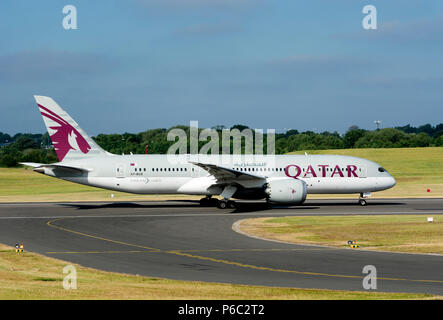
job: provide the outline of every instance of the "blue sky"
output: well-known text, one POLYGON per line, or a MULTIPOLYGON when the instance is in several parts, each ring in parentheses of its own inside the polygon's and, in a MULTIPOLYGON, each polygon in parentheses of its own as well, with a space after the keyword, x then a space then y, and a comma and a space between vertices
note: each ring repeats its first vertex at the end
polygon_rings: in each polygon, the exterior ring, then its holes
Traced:
POLYGON ((374 128, 373 120, 382 120, 382 126, 436 124, 443 121, 443 2, 432 0, 397 1, 319 0, 303 1, 287 0, 130 0, 124 1, 52 0, 40 1, 4 0, 0 3, 0 30, 2 37, 0 44, 0 92, 3 102, 0 106, 0 131, 12 134, 19 132, 45 132, 44 125, 33 99, 34 94, 52 96, 89 134, 135 132, 187 123, 198 119, 201 128, 223 125, 245 124, 253 128, 274 128, 278 131, 289 129, 345 132, 352 124, 369 129, 374 128), (364 16, 361 9, 368 4, 377 6, 378 30, 364 30, 361 23, 364 16), (73 4, 77 8, 78 30, 63 30, 63 6, 73 4))

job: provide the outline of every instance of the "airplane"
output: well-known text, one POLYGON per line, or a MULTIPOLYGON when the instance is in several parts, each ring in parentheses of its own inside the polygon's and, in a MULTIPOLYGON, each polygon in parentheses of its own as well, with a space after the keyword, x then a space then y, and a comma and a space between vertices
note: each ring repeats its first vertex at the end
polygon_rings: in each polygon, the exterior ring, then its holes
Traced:
POLYGON ((168 156, 163 154, 123 155, 112 154, 104 150, 82 130, 79 126, 52 98, 44 96, 34 96, 60 162, 48 164, 24 162, 20 164, 33 167, 35 172, 80 184, 111 190, 137 194, 172 194, 203 195, 199 203, 203 206, 216 205, 219 209, 236 208, 236 202, 231 199, 253 200, 264 199, 268 204, 285 205, 300 205, 305 201, 307 194, 359 194, 359 204, 363 206, 367 204, 366 200, 371 193, 392 188, 396 183, 395 179, 380 165, 372 161, 356 157, 335 155, 262 155, 264 160, 258 163, 238 160, 234 155, 207 155, 205 162, 194 160, 193 155, 187 154, 174 163, 168 160, 168 156), (225 157, 222 163, 219 157, 225 157), (212 198, 218 196, 222 199, 212 198))

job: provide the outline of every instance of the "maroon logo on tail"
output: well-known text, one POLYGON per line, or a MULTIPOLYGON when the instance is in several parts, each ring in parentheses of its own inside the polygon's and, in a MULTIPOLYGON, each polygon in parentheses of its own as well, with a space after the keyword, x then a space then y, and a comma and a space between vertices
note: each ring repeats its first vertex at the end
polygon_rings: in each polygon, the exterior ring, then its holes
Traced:
POLYGON ((54 146, 54 148, 60 161, 62 161, 66 155, 70 150, 79 150, 85 154, 89 152, 91 148, 87 141, 83 137, 79 132, 66 121, 62 118, 53 112, 38 103, 42 115, 58 124, 60 126, 53 126, 48 127, 56 132, 50 136, 54 146))

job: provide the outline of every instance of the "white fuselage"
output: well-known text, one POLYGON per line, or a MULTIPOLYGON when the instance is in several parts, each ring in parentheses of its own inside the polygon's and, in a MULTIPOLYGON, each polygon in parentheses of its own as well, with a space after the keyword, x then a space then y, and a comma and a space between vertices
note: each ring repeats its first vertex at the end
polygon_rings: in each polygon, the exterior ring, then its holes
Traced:
MULTIPOLYGON (((186 155, 174 163, 169 160, 167 155, 110 155, 103 157, 97 157, 66 161, 59 163, 67 166, 80 167, 86 169, 88 173, 77 174, 62 172, 46 168, 42 173, 66 180, 86 185, 118 191, 141 194, 181 194, 204 195, 219 195, 223 190, 219 180, 216 184, 215 177, 202 168, 190 162, 192 155, 186 155)), ((234 156, 226 156, 222 161, 220 156, 206 156, 206 162, 216 164, 223 167, 261 177, 263 179, 254 179, 240 178, 234 182, 243 188, 248 189, 262 188, 265 183, 274 179, 288 178, 306 181, 307 193, 327 194, 364 193, 384 190, 395 186, 395 179, 377 163, 364 159, 347 156, 319 155, 276 155, 262 157, 262 161, 253 163, 240 160, 234 156)))

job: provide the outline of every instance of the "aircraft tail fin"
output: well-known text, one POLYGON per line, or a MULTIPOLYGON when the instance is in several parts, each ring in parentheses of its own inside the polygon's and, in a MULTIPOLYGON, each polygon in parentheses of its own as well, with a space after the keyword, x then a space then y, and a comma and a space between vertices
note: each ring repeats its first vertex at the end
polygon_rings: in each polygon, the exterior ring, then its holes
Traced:
POLYGON ((60 163, 64 160, 69 160, 108 154, 108 153, 95 143, 79 126, 52 98, 43 96, 34 96, 42 116, 60 163))

